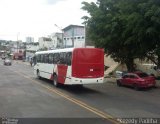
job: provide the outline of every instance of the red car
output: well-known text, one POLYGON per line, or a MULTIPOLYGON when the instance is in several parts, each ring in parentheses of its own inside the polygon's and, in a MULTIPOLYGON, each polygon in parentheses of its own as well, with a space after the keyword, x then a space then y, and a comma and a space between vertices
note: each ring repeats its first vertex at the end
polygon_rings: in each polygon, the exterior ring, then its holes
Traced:
POLYGON ((155 87, 156 83, 155 78, 154 76, 149 76, 148 74, 141 72, 136 72, 132 73, 129 73, 125 74, 122 78, 117 80, 117 84, 118 86, 122 86, 122 85, 134 87, 135 90, 139 90, 141 88, 155 87))

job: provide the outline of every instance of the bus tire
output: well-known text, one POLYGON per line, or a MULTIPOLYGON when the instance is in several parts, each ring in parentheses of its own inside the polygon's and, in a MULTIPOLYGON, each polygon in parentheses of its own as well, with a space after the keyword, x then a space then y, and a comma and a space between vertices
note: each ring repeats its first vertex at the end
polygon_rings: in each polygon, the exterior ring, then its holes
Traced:
POLYGON ((53 76, 53 83, 55 87, 59 87, 58 78, 56 74, 53 76))
POLYGON ((37 71, 37 78, 40 79, 41 79, 40 73, 38 69, 37 71))

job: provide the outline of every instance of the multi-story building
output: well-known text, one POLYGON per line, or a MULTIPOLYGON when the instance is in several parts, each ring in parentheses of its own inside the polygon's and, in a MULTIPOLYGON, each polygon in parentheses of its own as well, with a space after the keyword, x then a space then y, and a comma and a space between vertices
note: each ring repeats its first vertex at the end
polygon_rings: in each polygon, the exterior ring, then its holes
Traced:
POLYGON ((11 52, 13 53, 21 51, 24 51, 24 43, 20 40, 18 41, 14 41, 9 44, 11 52))
POLYGON ((63 34, 64 32, 63 37, 63 41, 64 47, 85 47, 85 28, 84 26, 74 25, 70 25, 68 26, 63 29, 63 34))
POLYGON ((25 57, 26 55, 26 60, 29 61, 30 61, 30 59, 34 56, 35 52, 39 50, 39 43, 37 42, 34 42, 30 43, 26 43, 26 51, 25 55, 26 53, 25 57))
POLYGON ((26 43, 30 43, 34 42, 34 38, 32 37, 26 37, 26 43))
POLYGON ((41 37, 38 39, 39 45, 39 49, 42 50, 47 50, 53 48, 53 42, 51 38, 47 37, 41 37))
POLYGON ((52 49, 63 48, 64 44, 63 46, 63 39, 62 41, 63 34, 61 33, 53 33, 49 35, 47 36, 49 37, 41 37, 38 39, 39 45, 39 49, 42 50, 48 50, 52 49))
POLYGON ((63 48, 64 46, 62 38, 63 40, 63 34, 61 33, 53 33, 49 36, 52 40, 52 44, 53 42, 51 50, 52 49, 63 48))

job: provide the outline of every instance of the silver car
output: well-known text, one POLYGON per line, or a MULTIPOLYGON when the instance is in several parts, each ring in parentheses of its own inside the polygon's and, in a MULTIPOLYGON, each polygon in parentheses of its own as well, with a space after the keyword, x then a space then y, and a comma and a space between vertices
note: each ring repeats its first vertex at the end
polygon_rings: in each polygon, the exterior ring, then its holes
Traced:
POLYGON ((10 59, 6 58, 4 61, 4 65, 11 65, 12 63, 10 59))

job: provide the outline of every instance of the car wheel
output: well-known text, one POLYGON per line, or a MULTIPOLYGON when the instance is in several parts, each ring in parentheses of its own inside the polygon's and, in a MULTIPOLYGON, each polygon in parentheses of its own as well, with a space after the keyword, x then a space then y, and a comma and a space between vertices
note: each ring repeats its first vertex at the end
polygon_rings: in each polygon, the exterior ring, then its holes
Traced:
POLYGON ((120 86, 118 87, 122 86, 121 82, 119 81, 117 81, 117 86, 120 86))
POLYGON ((139 91, 140 89, 137 84, 134 84, 133 86, 136 91, 139 91))
POLYGON ((59 87, 58 79, 57 75, 54 75, 53 78, 53 83, 55 87, 59 87))
POLYGON ((157 87, 156 83, 153 87, 153 88, 157 88, 157 87))

